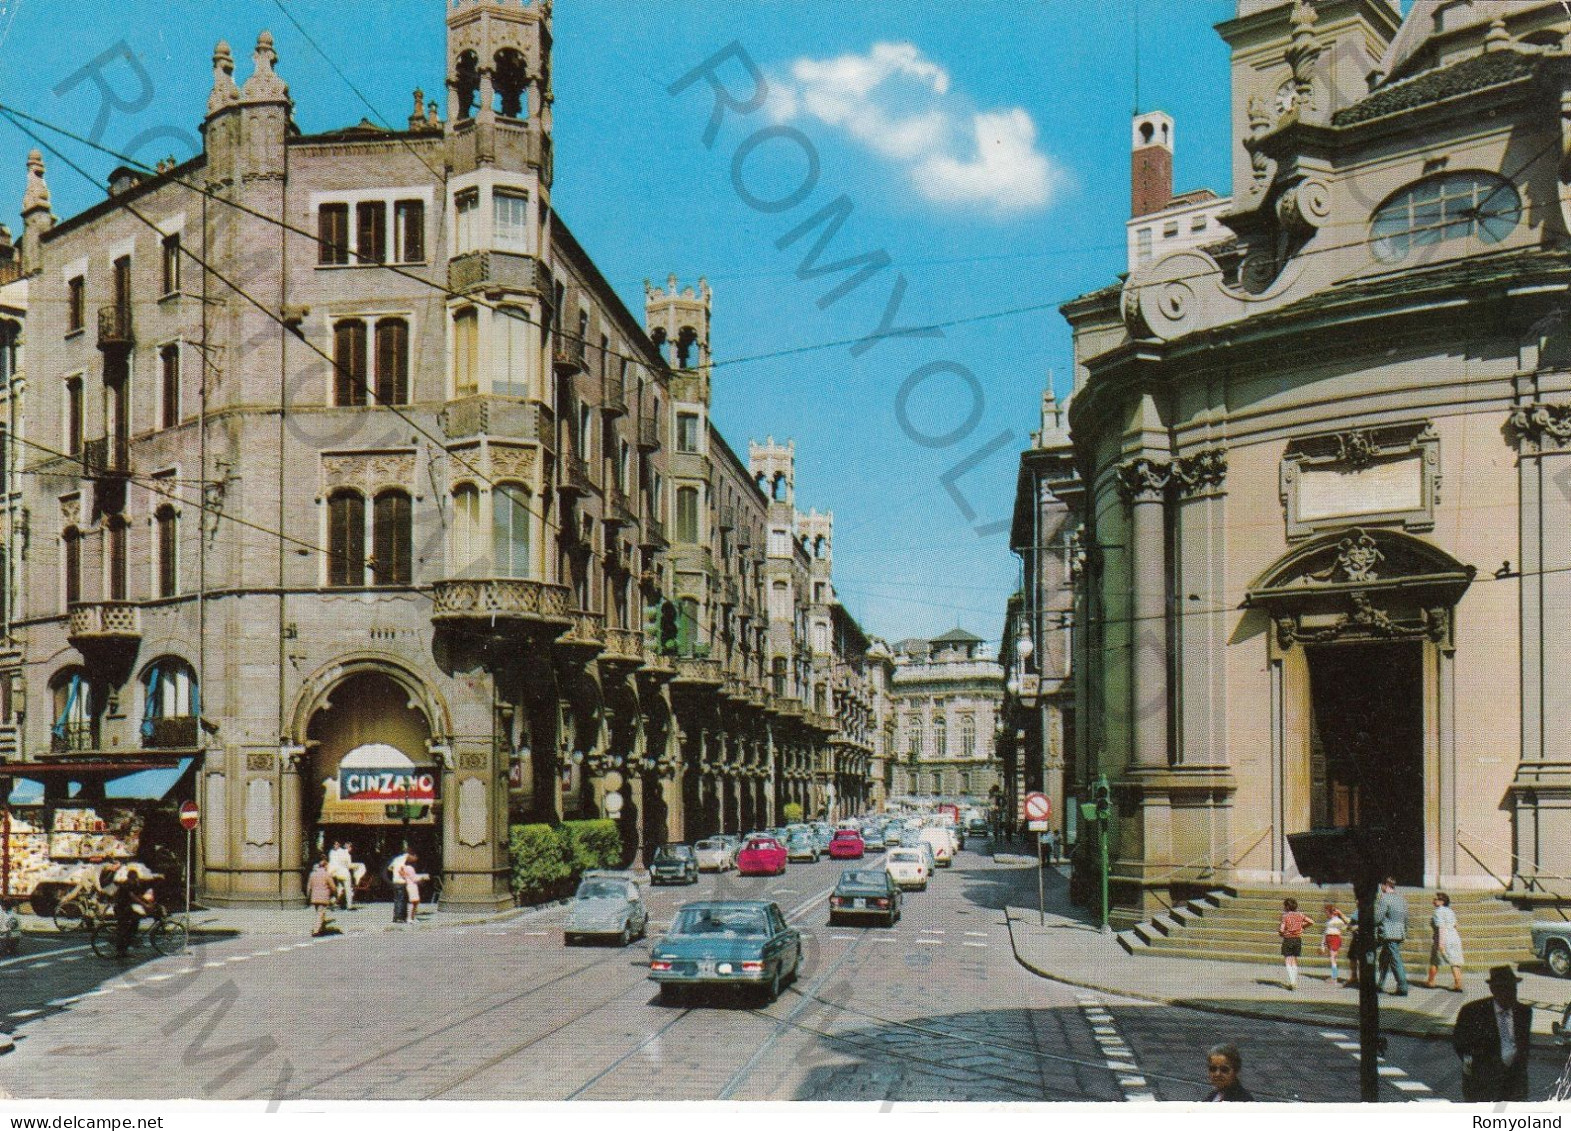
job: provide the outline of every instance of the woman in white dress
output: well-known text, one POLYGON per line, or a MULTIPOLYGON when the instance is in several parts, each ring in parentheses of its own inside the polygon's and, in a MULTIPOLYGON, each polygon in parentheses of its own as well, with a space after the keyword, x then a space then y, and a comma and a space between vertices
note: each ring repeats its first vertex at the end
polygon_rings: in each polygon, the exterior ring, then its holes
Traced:
POLYGON ((1451 988, 1453 992, 1462 993, 1462 971, 1464 957, 1456 913, 1450 906, 1450 898, 1445 892, 1438 892, 1433 899, 1434 910, 1431 916, 1432 946, 1426 987, 1436 989, 1436 977, 1440 966, 1447 965, 1451 968, 1454 983, 1451 988))

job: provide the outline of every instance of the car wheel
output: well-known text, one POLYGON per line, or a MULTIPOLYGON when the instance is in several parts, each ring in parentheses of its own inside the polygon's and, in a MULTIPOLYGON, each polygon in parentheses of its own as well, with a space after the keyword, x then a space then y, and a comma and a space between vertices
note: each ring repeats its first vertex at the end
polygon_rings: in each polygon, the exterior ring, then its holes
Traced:
POLYGON ((767 988, 767 1003, 773 1003, 780 997, 783 989, 782 970, 777 966, 773 976, 767 988))
POLYGON ((1558 977, 1562 978, 1571 977, 1571 948, 1561 941, 1550 945, 1546 951, 1546 960, 1551 971, 1558 977))

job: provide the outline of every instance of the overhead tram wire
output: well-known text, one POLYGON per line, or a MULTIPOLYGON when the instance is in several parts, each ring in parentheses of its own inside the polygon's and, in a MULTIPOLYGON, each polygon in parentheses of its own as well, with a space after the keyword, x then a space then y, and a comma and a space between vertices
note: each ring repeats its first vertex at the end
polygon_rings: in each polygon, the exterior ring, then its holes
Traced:
MULTIPOLYGON (((916 335, 925 332, 1052 309, 1084 296, 1081 292, 1045 302, 903 328, 886 333, 785 348, 777 351, 711 361, 711 369, 750 363, 846 346, 916 335)), ((154 167, 47 120, 0 101, 0 114, 19 118, 110 156, 130 167, 157 174, 154 167)), ((361 264, 382 269, 492 313, 530 322, 512 307, 456 292, 444 285, 391 263, 361 264)), ((319 234, 295 227, 287 221, 261 213, 188 182, 171 177, 170 182, 321 246, 325 244, 319 234)), ((1300 262, 1314 255, 1334 253, 1372 244, 1379 238, 1368 234, 1359 239, 1302 250, 1293 257, 1300 262)), ((1527 156, 1515 172, 1502 178, 1511 182, 1560 144, 1553 140, 1538 151, 1527 156)), ((1163 284, 1211 277, 1215 271, 1202 271, 1163 278, 1163 284)), ((606 349, 606 356, 646 365, 647 357, 606 349)), ((1409 234, 1420 234, 1453 226, 1455 219, 1413 228, 1409 234)), ((1320 231, 1341 227, 1368 228, 1366 219, 1323 224, 1320 231)), ((558 327, 552 331, 567 340, 576 341, 590 349, 594 343, 558 327)), ((1471 148, 1491 148, 1490 144, 1481 142, 1452 151, 1461 152, 1471 148)), ((45 146, 69 163, 59 150, 45 146)), ((38 141, 36 134, 23 130, 38 141)), ((71 165, 80 174, 80 166, 71 165)))

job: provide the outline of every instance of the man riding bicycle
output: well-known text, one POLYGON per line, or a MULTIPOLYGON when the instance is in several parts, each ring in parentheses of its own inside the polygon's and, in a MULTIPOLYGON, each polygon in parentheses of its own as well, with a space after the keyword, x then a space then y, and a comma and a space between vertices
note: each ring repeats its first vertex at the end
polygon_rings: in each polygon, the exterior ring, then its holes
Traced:
POLYGON ((137 933, 142 917, 155 917, 156 894, 151 886, 143 888, 137 881, 142 879, 141 873, 133 871, 117 884, 113 897, 113 908, 116 926, 115 944, 117 958, 126 959, 131 944, 137 933))

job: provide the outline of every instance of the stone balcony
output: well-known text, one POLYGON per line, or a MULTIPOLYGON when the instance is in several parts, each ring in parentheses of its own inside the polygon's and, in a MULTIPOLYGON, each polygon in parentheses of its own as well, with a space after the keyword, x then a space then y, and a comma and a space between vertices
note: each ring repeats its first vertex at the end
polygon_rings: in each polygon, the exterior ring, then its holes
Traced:
POLYGON ((651 515, 645 518, 642 525, 643 529, 641 540, 641 545, 644 549, 657 551, 668 548, 670 544, 667 537, 665 524, 651 515))
POLYGON ((639 420, 638 435, 638 446, 640 450, 647 453, 657 451, 661 448, 660 429, 660 420, 651 417, 639 420))
POLYGON ((626 396, 619 372, 608 371, 602 377, 601 410, 609 415, 620 416, 627 412, 626 396))
POLYGON ((134 344, 131 307, 128 303, 107 305, 98 310, 98 331, 97 342, 99 350, 110 351, 128 351, 134 344))
POLYGON ((131 474, 129 463, 129 444, 125 439, 116 437, 103 437, 84 442, 82 454, 84 473, 88 478, 101 479, 124 478, 131 474))
POLYGON ((199 720, 194 716, 172 716, 152 719, 142 725, 148 729, 141 734, 142 749, 194 749, 200 745, 200 731, 199 720))
POLYGON ((526 579, 508 578, 450 579, 437 582, 434 586, 432 620, 439 626, 480 628, 501 627, 526 630, 547 630, 554 635, 572 627, 571 592, 566 586, 526 579))
POLYGON ((550 299, 553 293, 553 281, 550 268, 532 256, 492 251, 461 255, 451 260, 448 267, 448 290, 460 293, 473 291, 500 290, 531 293, 550 299))
POLYGON ((97 646, 139 643, 142 635, 139 605, 128 601, 78 602, 70 606, 67 637, 72 646, 80 650, 97 646))
POLYGON ((701 658, 678 657, 675 662, 676 683, 683 686, 720 688, 725 681, 721 662, 717 660, 701 658))
POLYGON ((552 357, 554 366, 559 373, 570 374, 582 372, 585 368, 585 346, 582 340, 563 331, 558 330, 553 333, 552 357))
POLYGON ((558 490, 565 497, 582 497, 598 492, 591 477, 587 461, 575 455, 564 455, 560 461, 558 490))
POLYGON ((554 446, 554 414, 548 406, 536 401, 524 401, 494 396, 476 395, 449 402, 440 414, 440 421, 446 438, 453 441, 489 436, 510 440, 534 441, 549 450, 554 446))
POLYGON ((565 650, 581 661, 592 658, 601 652, 605 645, 606 633, 603 614, 582 610, 572 610, 569 614, 571 624, 567 631, 555 641, 555 648, 565 650))
POLYGON ((613 485, 607 488, 607 503, 604 521, 609 525, 633 527, 637 525, 639 520, 634 503, 622 489, 613 485))
POLYGON ((643 631, 634 629, 609 628, 605 629, 605 645, 599 657, 601 663, 636 665, 644 664, 646 657, 643 631))

